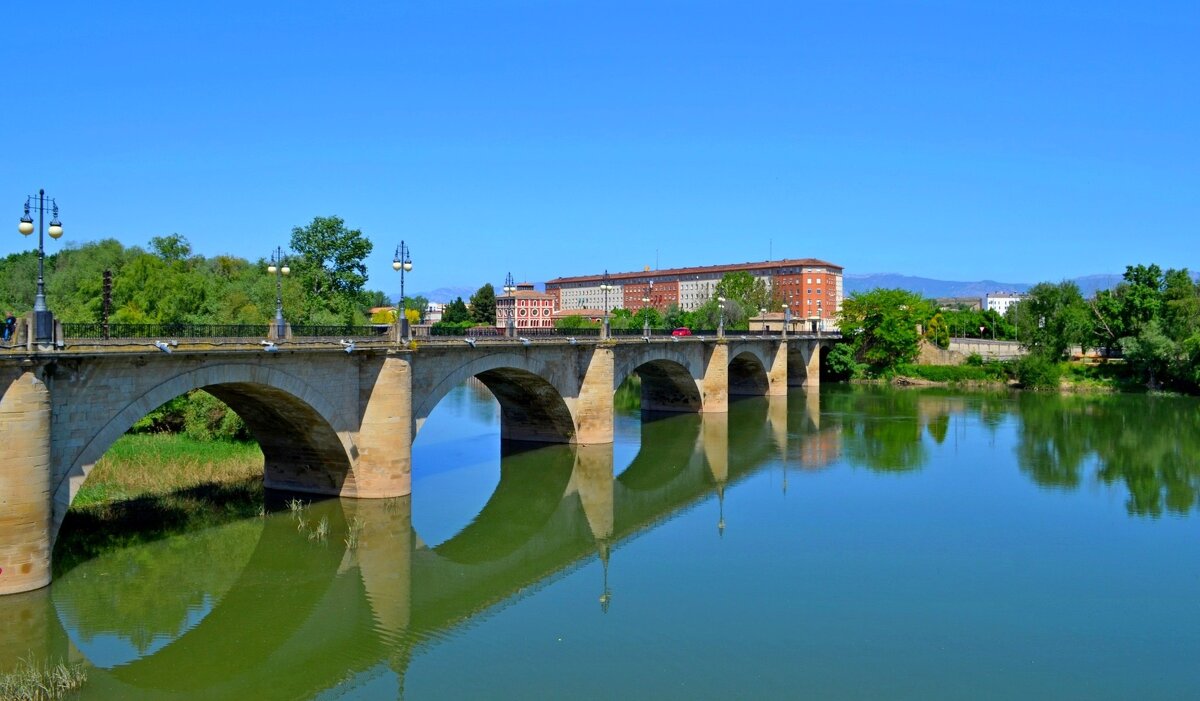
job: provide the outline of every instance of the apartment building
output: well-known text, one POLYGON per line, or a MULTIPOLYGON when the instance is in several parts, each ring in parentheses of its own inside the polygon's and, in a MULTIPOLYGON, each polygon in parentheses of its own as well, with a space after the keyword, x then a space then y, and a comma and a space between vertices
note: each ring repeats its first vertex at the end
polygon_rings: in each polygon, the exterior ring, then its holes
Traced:
POLYGON ((773 297, 791 308, 793 316, 810 319, 833 320, 840 310, 843 299, 843 268, 822 260, 807 258, 695 267, 624 272, 555 278, 546 283, 546 292, 554 296, 558 310, 594 308, 625 308, 635 311, 648 305, 662 311, 674 303, 687 312, 696 309, 715 296, 716 286, 725 274, 744 271, 765 282, 773 297))

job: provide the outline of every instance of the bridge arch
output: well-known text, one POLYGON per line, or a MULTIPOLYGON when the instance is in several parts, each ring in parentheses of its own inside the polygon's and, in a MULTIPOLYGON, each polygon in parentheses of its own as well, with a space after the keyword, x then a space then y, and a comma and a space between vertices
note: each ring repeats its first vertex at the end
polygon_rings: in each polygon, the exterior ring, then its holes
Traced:
POLYGON ((54 501, 51 543, 55 540, 68 508, 79 488, 98 460, 135 422, 166 402, 195 389, 203 389, 224 402, 245 421, 264 454, 264 478, 268 487, 337 494, 347 480, 352 478, 350 457, 355 449, 348 434, 335 428, 338 414, 317 389, 300 377, 281 370, 256 364, 224 363, 205 366, 176 374, 123 403, 122 407, 85 438, 83 446, 74 457, 62 456, 70 462, 57 474, 53 486, 54 501))
POLYGON ((771 366, 771 360, 765 356, 760 348, 749 345, 734 345, 729 350, 728 391, 730 396, 762 396, 768 394, 769 388, 768 370, 771 366))
POLYGON ((614 390, 633 374, 637 374, 641 381, 641 407, 643 411, 684 412, 701 412, 703 404, 701 385, 704 375, 704 367, 694 355, 677 350, 668 345, 656 344, 641 352, 623 353, 615 363, 613 376, 614 390))
POLYGON ((548 363, 521 353, 499 352, 476 357, 445 372, 431 389, 418 398, 414 387, 413 435, 414 439, 425 420, 449 391, 473 377, 479 379, 495 396, 501 406, 501 434, 504 439, 541 442, 574 442, 576 434, 575 420, 561 390, 545 378, 555 376, 548 363))

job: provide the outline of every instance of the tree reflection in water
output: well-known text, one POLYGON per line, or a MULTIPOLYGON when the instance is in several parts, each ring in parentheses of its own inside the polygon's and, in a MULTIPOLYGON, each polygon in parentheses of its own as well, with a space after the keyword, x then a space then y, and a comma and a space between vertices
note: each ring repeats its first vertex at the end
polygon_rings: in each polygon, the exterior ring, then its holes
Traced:
POLYGON ((1007 420, 1016 420, 1016 464, 1038 487, 1074 490, 1091 478, 1112 486, 1123 486, 1128 493, 1126 508, 1131 515, 1157 517, 1165 513, 1186 514, 1196 510, 1200 481, 1200 403, 1195 398, 1136 395, 1067 395, 1032 393, 971 393, 878 387, 829 388, 822 395, 824 425, 840 424, 844 456, 851 464, 882 472, 906 472, 920 469, 930 458, 930 446, 923 433, 940 446, 951 431, 951 417, 956 414, 972 417, 990 431, 995 431, 1007 420))

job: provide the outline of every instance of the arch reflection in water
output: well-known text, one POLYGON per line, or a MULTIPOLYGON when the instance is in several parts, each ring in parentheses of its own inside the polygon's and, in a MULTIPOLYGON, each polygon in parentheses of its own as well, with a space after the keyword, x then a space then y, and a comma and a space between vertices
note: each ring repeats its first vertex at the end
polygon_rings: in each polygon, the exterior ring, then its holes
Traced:
MULTIPOLYGON (((685 414, 642 424, 642 451, 614 480, 612 445, 585 447, 557 445, 503 455, 500 485, 475 519, 457 534, 434 548, 424 547, 412 527, 410 498, 314 502, 298 516, 278 506, 270 515, 110 553, 75 567, 50 589, 0 600, 4 615, 23 622, 0 633, 0 651, 19 650, 41 658, 80 660, 89 663, 88 698, 214 697, 308 698, 327 690, 393 678, 401 685, 412 655, 452 634, 458 626, 574 567, 599 560, 607 564, 624 541, 755 472, 777 455, 778 434, 787 434, 788 413, 764 398, 740 403, 727 415, 685 414), (325 538, 313 538, 311 525, 323 519, 330 525, 325 538)), ((601 608, 619 600, 619 587, 596 582, 601 608)))

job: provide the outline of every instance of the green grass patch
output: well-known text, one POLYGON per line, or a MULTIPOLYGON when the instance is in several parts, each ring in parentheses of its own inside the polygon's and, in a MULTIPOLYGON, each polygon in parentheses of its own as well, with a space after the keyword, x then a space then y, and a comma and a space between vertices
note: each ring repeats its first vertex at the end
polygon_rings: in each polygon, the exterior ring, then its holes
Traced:
POLYGON ((896 368, 895 375, 912 377, 934 382, 956 383, 971 382, 1007 382, 1012 376, 1012 369, 1010 363, 994 362, 985 362, 978 365, 962 365, 954 366, 932 365, 903 365, 896 368))
POLYGON ((72 503, 55 546, 53 561, 56 577, 69 570, 78 563, 117 548, 259 515, 264 511, 263 457, 257 443, 225 440, 198 440, 179 433, 128 434, 119 438, 89 474, 72 503))
POLYGON ((181 434, 128 434, 117 440, 91 472, 76 496, 72 508, 153 495, 168 494, 182 489, 208 484, 234 483, 252 477, 261 479, 263 463, 262 453, 257 444, 252 442, 216 440, 197 440, 181 434))

